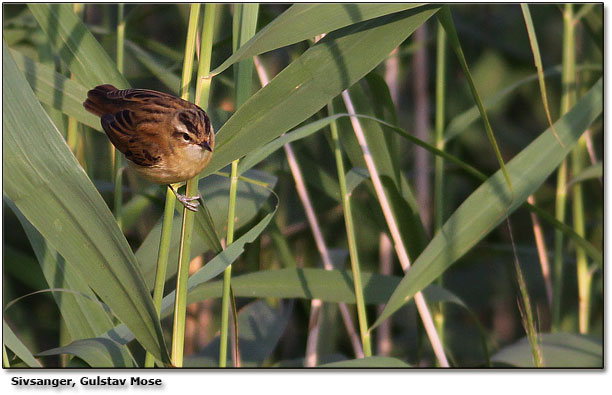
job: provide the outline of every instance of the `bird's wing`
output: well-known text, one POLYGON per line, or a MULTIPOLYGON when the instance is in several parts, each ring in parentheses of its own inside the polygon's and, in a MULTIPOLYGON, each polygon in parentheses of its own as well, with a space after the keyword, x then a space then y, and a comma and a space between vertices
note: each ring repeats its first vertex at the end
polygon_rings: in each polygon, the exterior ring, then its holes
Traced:
POLYGON ((122 110, 113 114, 104 114, 101 118, 101 123, 103 128, 113 145, 130 160, 138 165, 148 167, 157 165, 162 159, 162 148, 158 143, 154 133, 147 132, 146 120, 139 119, 133 111, 129 110, 122 110))
POLYGON ((165 93, 144 89, 128 89, 120 90, 109 84, 97 86, 89 91, 87 99, 83 104, 86 109, 96 115, 101 116, 105 114, 113 114, 121 110, 126 109, 136 110, 144 107, 152 114, 159 114, 164 112, 168 109, 178 110, 182 108, 192 108, 194 105, 177 97, 165 93))

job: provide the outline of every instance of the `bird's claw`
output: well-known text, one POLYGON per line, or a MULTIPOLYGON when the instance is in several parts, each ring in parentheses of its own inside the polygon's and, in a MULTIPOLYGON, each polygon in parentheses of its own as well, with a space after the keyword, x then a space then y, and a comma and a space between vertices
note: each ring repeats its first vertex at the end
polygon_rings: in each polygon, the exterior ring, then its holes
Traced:
POLYGON ((199 192, 198 195, 193 197, 188 197, 185 195, 177 194, 177 199, 189 210, 195 212, 197 212, 200 204, 199 199, 203 198, 199 192))
POLYGON ((199 200, 202 199, 202 195, 198 192, 198 195, 193 197, 189 197, 185 195, 178 193, 172 185, 169 185, 170 188, 174 193, 178 201, 179 201, 189 210, 194 212, 198 212, 198 207, 200 203, 199 200))

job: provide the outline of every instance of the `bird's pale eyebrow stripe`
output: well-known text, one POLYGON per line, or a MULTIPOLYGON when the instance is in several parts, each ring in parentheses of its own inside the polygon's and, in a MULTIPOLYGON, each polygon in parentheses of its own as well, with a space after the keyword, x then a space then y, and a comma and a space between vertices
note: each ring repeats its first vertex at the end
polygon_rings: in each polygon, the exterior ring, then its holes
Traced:
POLYGON ((183 123, 186 126, 187 130, 195 136, 199 136, 199 131, 194 124, 187 114, 188 113, 181 113, 179 116, 179 121, 183 123))

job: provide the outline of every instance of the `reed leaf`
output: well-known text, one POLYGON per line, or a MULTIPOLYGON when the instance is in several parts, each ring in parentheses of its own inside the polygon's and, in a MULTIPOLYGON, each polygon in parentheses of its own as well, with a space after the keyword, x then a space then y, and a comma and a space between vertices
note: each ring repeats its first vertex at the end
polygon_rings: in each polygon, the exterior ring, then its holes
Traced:
POLYGON ((81 359, 91 367, 96 368, 133 368, 137 367, 136 363, 126 347, 112 340, 104 338, 88 339, 76 340, 65 346, 51 349, 38 353, 38 357, 60 355, 64 354, 73 355, 81 359))
POLYGON ((90 180, 78 163, 59 132, 52 124, 23 76, 19 71, 5 43, 3 41, 3 164, 4 192, 39 232, 67 261, 74 262, 81 275, 120 320, 132 329, 142 345, 162 361, 168 361, 161 330, 151 299, 133 254, 125 238, 119 229, 110 211, 90 180))
MULTIPOLYGON (((544 333, 539 335, 541 338, 540 346, 542 350, 544 363, 544 368, 603 368, 603 346, 601 339, 591 336, 566 333, 544 333)), ((514 367, 525 368, 533 368, 534 364, 529 343, 526 336, 515 343, 505 347, 499 351, 492 357, 492 361, 500 366, 510 365, 514 367)))
POLYGON ((242 46, 210 74, 219 74, 236 62, 266 52, 302 41, 311 39, 317 35, 338 29, 370 19, 418 7, 423 4, 295 4, 269 24, 242 46))
POLYGON ((81 84, 89 88, 101 84, 110 83, 121 89, 130 87, 128 83, 104 49, 97 41, 91 33, 74 12, 71 4, 52 4, 38 3, 27 5, 45 33, 56 52, 81 84))
POLYGON ((446 222, 442 228, 415 262, 389 300, 383 312, 373 326, 376 326, 407 302, 416 293, 432 282, 516 209, 535 191, 558 166, 586 129, 602 113, 603 85, 601 78, 569 113, 555 123, 555 129, 564 146, 561 146, 549 128, 508 163, 508 174, 514 186, 514 193, 508 189, 503 172, 498 171, 469 196, 446 222))
POLYGON ((13 203, 9 201, 8 205, 13 211, 21 223, 37 258, 49 288, 63 288, 75 291, 77 295, 66 293, 53 293, 57 305, 72 339, 81 339, 94 337, 102 334, 114 326, 112 321, 98 301, 95 294, 80 275, 72 263, 66 261, 41 235, 27 220, 13 203), (79 296, 78 294, 84 295, 88 297, 79 296))
POLYGON ((334 97, 361 78, 381 62, 398 45, 438 10, 438 7, 420 7, 415 9, 389 15, 352 25, 329 34, 308 50, 276 76, 267 86, 256 93, 224 124, 217 134, 216 152, 211 162, 201 175, 205 176, 214 172, 257 148, 262 146, 303 121, 323 107, 334 97))
MULTIPOLYGON (((20 359, 29 367, 34 368, 41 368, 42 366, 39 361, 35 359, 35 358, 30 351, 17 336, 13 331, 11 327, 3 319, 3 345, 11 350, 20 359)), ((5 365, 4 368, 8 368, 5 365)))

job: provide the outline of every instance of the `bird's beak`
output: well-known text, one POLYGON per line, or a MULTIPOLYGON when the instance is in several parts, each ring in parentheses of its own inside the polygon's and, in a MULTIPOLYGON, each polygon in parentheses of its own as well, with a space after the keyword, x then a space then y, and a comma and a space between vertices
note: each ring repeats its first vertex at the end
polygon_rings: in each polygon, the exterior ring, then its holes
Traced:
POLYGON ((211 152, 212 152, 212 149, 208 143, 209 142, 203 141, 204 142, 200 143, 200 146, 205 149, 211 152))

